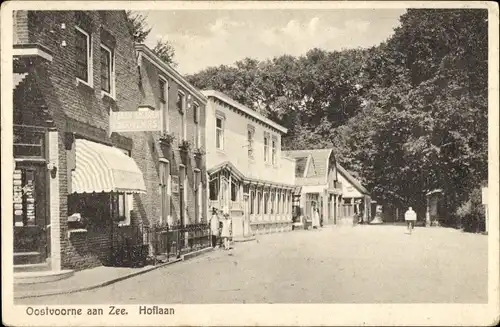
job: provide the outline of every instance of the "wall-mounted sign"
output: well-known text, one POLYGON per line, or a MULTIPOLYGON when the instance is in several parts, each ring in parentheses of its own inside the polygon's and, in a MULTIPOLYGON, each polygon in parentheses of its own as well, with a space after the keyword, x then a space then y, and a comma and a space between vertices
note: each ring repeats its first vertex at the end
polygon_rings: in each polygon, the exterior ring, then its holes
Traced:
POLYGON ((158 110, 152 110, 150 111, 133 111, 111 112, 110 115, 110 128, 111 132, 128 132, 151 131, 161 131, 161 120, 162 122, 161 112, 158 110))
POLYGON ((22 170, 14 170, 13 179, 13 188, 14 222, 14 226, 23 226, 23 198, 22 175, 22 170))
POLYGON ((171 176, 172 189, 172 193, 179 193, 179 177, 174 175, 171 176))

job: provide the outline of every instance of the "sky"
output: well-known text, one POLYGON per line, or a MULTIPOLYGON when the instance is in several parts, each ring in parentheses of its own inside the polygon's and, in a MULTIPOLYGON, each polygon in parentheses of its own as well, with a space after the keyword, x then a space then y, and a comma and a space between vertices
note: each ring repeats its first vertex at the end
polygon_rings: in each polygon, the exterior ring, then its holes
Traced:
POLYGON ((331 51, 359 47, 368 47, 380 44, 392 35, 393 29, 399 25, 399 18, 406 9, 337 9, 307 10, 245 9, 243 10, 180 10, 144 11, 138 12, 147 17, 147 23, 152 29, 145 43, 152 48, 158 39, 168 40, 175 47, 174 61, 178 63, 177 70, 182 74, 191 74, 211 66, 229 65, 246 57, 262 60, 285 54, 296 56, 303 55, 309 50, 316 47, 331 51))

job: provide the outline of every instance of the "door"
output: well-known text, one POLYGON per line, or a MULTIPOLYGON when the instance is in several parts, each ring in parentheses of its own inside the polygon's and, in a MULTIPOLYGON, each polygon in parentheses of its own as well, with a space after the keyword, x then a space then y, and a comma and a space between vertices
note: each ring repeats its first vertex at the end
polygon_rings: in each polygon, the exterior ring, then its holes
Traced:
POLYGON ((13 196, 14 250, 14 264, 31 264, 44 262, 50 254, 50 217, 47 204, 48 200, 49 184, 47 169, 45 163, 28 163, 18 163, 13 176, 13 180, 14 192, 13 196))

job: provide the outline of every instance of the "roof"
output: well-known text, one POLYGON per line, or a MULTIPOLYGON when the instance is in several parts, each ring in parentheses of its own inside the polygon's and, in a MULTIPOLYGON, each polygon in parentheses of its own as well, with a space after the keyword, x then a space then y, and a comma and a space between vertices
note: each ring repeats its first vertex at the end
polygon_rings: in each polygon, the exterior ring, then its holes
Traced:
POLYGON ((355 178, 344 168, 339 164, 337 162, 337 168, 338 172, 344 176, 359 192, 365 194, 369 194, 368 190, 364 187, 362 185, 359 181, 355 178))
POLYGON ((180 85, 191 92, 193 96, 203 103, 207 103, 207 100, 203 94, 196 88, 191 84, 179 73, 169 65, 159 58, 149 47, 144 44, 135 44, 135 50, 139 53, 138 62, 140 62, 141 56, 146 57, 150 62, 180 85))
POLYGON ((269 185, 279 186, 293 188, 296 186, 294 185, 277 182, 274 182, 263 180, 258 179, 245 176, 241 171, 236 168, 234 164, 229 161, 225 161, 212 167, 207 170, 207 174, 211 175, 223 169, 228 169, 241 181, 269 185))
POLYGON ((296 177, 300 177, 304 176, 304 175, 308 161, 310 157, 308 156, 304 157, 300 157, 296 158, 296 166, 295 173, 296 177))
POLYGON ((284 134, 288 133, 288 129, 278 124, 259 113, 230 98, 230 97, 225 94, 218 91, 212 90, 204 90, 200 92, 207 98, 213 97, 229 105, 233 108, 250 116, 269 126, 284 134))
POLYGON ((295 159, 297 165, 300 164, 296 161, 300 161, 305 157, 310 157, 310 160, 308 160, 308 164, 305 170, 305 174, 300 175, 296 174, 296 183, 299 185, 317 185, 326 184, 328 179, 328 166, 331 155, 333 151, 332 147, 327 149, 315 149, 301 150, 283 151, 284 154, 295 159))

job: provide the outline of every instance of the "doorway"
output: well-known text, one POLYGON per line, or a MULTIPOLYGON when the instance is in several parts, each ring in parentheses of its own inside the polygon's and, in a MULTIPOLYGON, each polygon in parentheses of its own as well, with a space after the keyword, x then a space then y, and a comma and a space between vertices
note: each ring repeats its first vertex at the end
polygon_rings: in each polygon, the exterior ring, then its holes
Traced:
POLYGON ((50 255, 50 217, 48 205, 49 181, 45 161, 24 161, 16 163, 16 168, 13 175, 13 213, 14 235, 14 264, 34 264, 46 262, 50 255))

